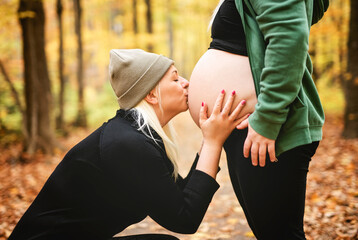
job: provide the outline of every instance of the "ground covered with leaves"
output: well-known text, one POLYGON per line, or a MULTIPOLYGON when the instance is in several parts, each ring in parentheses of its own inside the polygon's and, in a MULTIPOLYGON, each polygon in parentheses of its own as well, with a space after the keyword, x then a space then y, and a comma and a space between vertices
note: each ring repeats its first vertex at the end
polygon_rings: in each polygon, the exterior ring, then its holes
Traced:
MULTIPOLYGON (((328 117, 324 129, 324 138, 319 147, 317 152, 312 161, 308 178, 308 182, 305 221, 305 228, 308 240, 347 240, 358 239, 358 140, 345 140, 341 138, 342 120, 337 117, 328 117)), ((20 143, 7 146, 0 146, 0 240, 6 240, 19 219, 33 200, 50 174, 65 154, 63 151, 58 151, 55 156, 48 156, 37 154, 35 160, 29 163, 18 163, 17 160, 21 147, 20 143)), ((168 233, 176 236, 183 240, 209 239, 213 240, 224 239, 242 240, 255 239, 248 226, 242 211, 234 195, 227 172, 225 159, 224 155, 221 164, 222 169, 218 177, 221 187, 215 196, 203 221, 197 233, 193 235, 186 235, 174 234, 164 229, 148 218, 141 223, 131 226, 119 235, 154 232, 168 233)), ((186 117, 182 117, 178 128, 183 135, 182 140, 183 149, 187 146, 200 145, 200 131, 184 127, 188 121, 186 117), (192 136, 190 140, 197 144, 192 144, 183 138, 188 138, 188 133, 192 136)), ((80 131, 71 136, 60 140, 67 150, 89 133, 85 131, 80 131)), ((187 149, 183 153, 192 156, 195 150, 187 149)), ((188 169, 189 164, 179 163, 183 167, 188 169)))

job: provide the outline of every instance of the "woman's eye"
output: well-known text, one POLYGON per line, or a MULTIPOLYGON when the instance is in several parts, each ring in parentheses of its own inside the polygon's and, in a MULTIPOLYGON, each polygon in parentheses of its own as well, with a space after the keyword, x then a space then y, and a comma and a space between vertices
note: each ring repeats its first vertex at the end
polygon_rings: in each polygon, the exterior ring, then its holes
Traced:
POLYGON ((180 80, 176 79, 173 81, 177 82, 180 80))

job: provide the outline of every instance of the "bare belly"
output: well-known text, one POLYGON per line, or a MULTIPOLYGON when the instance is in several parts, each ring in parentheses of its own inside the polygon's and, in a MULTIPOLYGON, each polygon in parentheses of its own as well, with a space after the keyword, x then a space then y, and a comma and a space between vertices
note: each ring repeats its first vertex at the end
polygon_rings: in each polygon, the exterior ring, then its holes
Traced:
POLYGON ((246 106, 240 114, 240 117, 253 112, 257 101, 255 89, 250 67, 248 57, 238 55, 218 50, 210 49, 200 58, 193 71, 190 79, 189 92, 189 97, 188 101, 190 114, 194 121, 199 127, 199 116, 201 104, 203 101, 208 104, 208 114, 210 115, 217 97, 223 88, 226 92, 225 102, 230 93, 235 90, 236 94, 234 105, 235 106, 242 100, 246 100, 246 106))

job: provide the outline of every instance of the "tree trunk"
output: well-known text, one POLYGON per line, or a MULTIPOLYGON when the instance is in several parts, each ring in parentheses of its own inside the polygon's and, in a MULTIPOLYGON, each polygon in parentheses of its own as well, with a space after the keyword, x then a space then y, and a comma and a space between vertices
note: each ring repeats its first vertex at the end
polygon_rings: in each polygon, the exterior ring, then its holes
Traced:
POLYGON ((152 15, 151 0, 145 0, 146 6, 147 6, 146 17, 147 21, 146 28, 148 33, 153 33, 153 26, 152 15))
POLYGON ((138 34, 138 29, 137 14, 137 0, 133 0, 132 2, 133 14, 133 20, 132 18, 133 24, 133 30, 135 34, 138 34))
POLYGON ((346 104, 344 116, 344 124, 343 137, 348 138, 358 138, 358 66, 358 5, 358 1, 353 0, 349 2, 351 7, 350 18, 349 34, 348 45, 348 72, 349 77, 344 82, 344 88, 346 104))
POLYGON ((5 80, 9 85, 12 95, 14 98, 16 104, 18 108, 21 113, 23 118, 25 117, 25 112, 22 106, 19 95, 7 72, 1 60, 0 61, 0 68, 1 72, 3 75, 5 80))
POLYGON ((56 7, 58 19, 59 29, 59 57, 58 68, 59 76, 60 88, 58 98, 59 110, 58 114, 56 118, 56 128, 62 130, 64 130, 64 102, 65 82, 63 70, 64 68, 63 44, 63 34, 62 15, 63 9, 62 0, 57 0, 56 7))
POLYGON ((146 6, 147 6, 146 17, 146 28, 148 35, 149 33, 150 38, 147 45, 147 50, 150 52, 154 51, 153 50, 152 36, 153 32, 153 26, 152 13, 151 0, 145 0, 146 6))
POLYGON ((172 59, 173 59, 174 51, 174 47, 173 26, 173 22, 171 14, 172 14, 171 4, 171 0, 167 0, 167 19, 168 33, 169 37, 168 41, 169 49, 169 58, 172 59))
POLYGON ((84 97, 84 91, 83 70, 83 51, 82 47, 81 20, 82 11, 80 3, 80 0, 74 0, 75 25, 75 30, 77 38, 77 43, 78 47, 77 52, 77 56, 78 62, 77 67, 77 71, 78 93, 78 113, 77 118, 75 122, 75 125, 81 127, 86 127, 87 125, 87 121, 85 108, 84 97))
MULTIPOLYGON (((22 119, 23 119, 22 124, 22 133, 25 139, 28 139, 28 135, 26 127, 26 118, 25 111, 21 103, 19 94, 11 80, 1 60, 0 61, 0 69, 3 75, 6 82, 8 83, 10 88, 16 104, 18 108, 21 113, 22 119)), ((0 123, 1 125, 1 121, 0 123)))
MULTIPOLYGON (((348 17, 344 14, 336 14, 339 16, 335 22, 336 22, 339 36, 340 37, 338 43, 338 60, 339 58, 338 64, 339 68, 337 80, 340 85, 344 80, 344 76, 346 71, 345 62, 344 60, 347 60, 346 57, 347 56, 345 52, 346 50, 346 43, 344 40, 345 33, 342 27, 345 23, 346 17, 348 17)), ((339 0, 338 2, 338 6, 341 10, 345 9, 345 4, 343 0, 339 0)))
POLYGON ((23 46, 24 68, 24 85, 26 108, 26 128, 29 136, 25 140, 24 149, 26 153, 32 156, 35 151, 40 149, 47 153, 53 153, 54 143, 54 137, 52 129, 50 126, 50 113, 52 98, 45 51, 45 44, 44 31, 45 19, 43 5, 42 1, 24 0, 20 0, 18 12, 20 24, 22 29, 23 46))

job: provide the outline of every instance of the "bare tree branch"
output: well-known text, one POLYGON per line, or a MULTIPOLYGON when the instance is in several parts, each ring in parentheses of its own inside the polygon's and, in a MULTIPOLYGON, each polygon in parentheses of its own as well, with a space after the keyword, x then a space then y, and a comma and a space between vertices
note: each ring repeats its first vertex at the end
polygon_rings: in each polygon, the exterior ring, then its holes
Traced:
POLYGON ((1 60, 0 61, 0 69, 3 75, 6 82, 8 83, 10 88, 16 104, 18 108, 22 115, 23 116, 25 116, 24 108, 22 106, 19 95, 14 85, 9 77, 5 68, 1 60))

